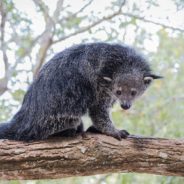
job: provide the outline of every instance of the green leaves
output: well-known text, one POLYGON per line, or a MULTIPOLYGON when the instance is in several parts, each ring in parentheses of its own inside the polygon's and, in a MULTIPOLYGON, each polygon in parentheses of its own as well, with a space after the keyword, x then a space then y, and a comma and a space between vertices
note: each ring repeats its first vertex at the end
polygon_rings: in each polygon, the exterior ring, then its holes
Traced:
POLYGON ((14 99, 15 100, 19 102, 21 102, 25 93, 25 91, 21 89, 17 89, 19 90, 14 90, 16 91, 12 92, 12 96, 14 99))

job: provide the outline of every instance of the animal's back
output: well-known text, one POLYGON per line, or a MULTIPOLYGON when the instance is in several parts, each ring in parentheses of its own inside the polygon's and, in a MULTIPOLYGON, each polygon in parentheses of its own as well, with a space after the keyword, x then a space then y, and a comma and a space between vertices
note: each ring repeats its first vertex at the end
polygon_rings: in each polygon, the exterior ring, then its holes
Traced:
MULTIPOLYGON (((23 100, 22 106, 12 119, 10 123, 3 126, 0 131, 0 138, 6 138, 5 132, 11 132, 11 139, 25 140, 42 139, 46 138, 50 135, 66 129, 76 128, 80 124, 81 118, 91 107, 96 107, 95 113, 101 112, 96 108, 100 108, 100 101, 104 98, 111 98, 105 89, 112 90, 111 80, 120 72, 125 74, 128 70, 130 74, 134 68, 140 69, 142 74, 144 71, 150 72, 149 67, 142 57, 129 47, 116 44, 98 43, 94 43, 90 44, 80 44, 67 49, 57 54, 48 62, 44 65, 38 75, 30 86, 23 100)), ((101 118, 109 117, 106 115, 101 118)))
POLYGON ((93 72, 91 67, 88 63, 87 59, 85 55, 85 45, 81 45, 68 49, 64 50, 63 52, 59 53, 47 63, 43 67, 33 82, 30 86, 24 97, 22 105, 19 111, 15 115, 12 119, 9 124, 5 124, 1 125, 0 138, 6 138, 22 140, 37 139, 42 139, 46 135, 45 129, 48 129, 48 124, 52 122, 60 121, 64 117, 78 117, 83 115, 87 111, 87 107, 92 103, 93 99, 93 87, 89 80, 89 76, 90 72, 93 72), (11 136, 8 136, 8 132, 11 130, 15 130, 11 134, 11 136), (86 70, 90 70, 87 73, 86 70))

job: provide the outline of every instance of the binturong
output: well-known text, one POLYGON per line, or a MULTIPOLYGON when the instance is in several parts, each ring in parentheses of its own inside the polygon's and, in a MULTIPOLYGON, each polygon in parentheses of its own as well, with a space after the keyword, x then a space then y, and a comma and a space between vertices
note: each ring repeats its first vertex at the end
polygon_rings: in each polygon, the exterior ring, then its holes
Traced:
POLYGON ((21 106, 19 110, 8 123, 4 123, 0 124, 0 139, 5 139, 29 141, 46 139, 50 136, 74 136, 78 133, 83 133, 83 124, 81 117, 87 113, 91 118, 93 125, 86 131, 97 132, 111 136, 119 140, 126 137, 130 134, 125 130, 119 130, 115 128, 110 117, 110 110, 113 104, 118 101, 123 109, 126 110, 130 108, 135 99, 142 95, 147 88, 151 84, 153 80, 162 78, 159 75, 154 75, 148 63, 143 56, 134 49, 125 45, 101 43, 78 44, 57 54, 43 66, 39 73, 30 86, 25 95, 21 106))

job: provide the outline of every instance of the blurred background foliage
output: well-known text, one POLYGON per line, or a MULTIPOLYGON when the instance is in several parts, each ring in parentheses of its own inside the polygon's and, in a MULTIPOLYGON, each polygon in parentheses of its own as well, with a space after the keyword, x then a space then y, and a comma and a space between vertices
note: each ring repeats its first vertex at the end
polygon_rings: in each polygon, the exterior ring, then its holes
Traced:
MULTIPOLYGON (((133 134, 140 134, 145 136, 149 136, 173 138, 183 138, 184 134, 184 26, 184 0, 142 0, 138 1, 134 0, 130 1, 114 0, 77 0, 79 1, 65 0, 31 0, 27 1, 21 0, 0 0, 0 7, 1 18, 0 27, 0 37, 1 41, 0 50, 0 122, 6 121, 11 118, 20 106, 22 100, 27 88, 43 64, 49 60, 54 54, 74 44, 85 42, 105 41, 111 43, 123 43, 131 45, 135 47, 145 54, 156 73, 164 76, 164 80, 156 81, 143 96, 134 105, 130 110, 125 112, 120 109, 118 105, 115 105, 112 111, 112 117, 117 127, 126 129, 133 134)), ((119 184, 140 183, 153 184, 157 183, 166 184, 184 184, 184 178, 159 176, 154 175, 129 173, 127 174, 113 174, 84 177, 79 177, 57 180, 21 181, 0 181, 0 184, 20 184, 24 183, 29 184, 63 183, 68 184, 106 184, 115 183, 119 184)), ((89 118, 85 118, 87 127, 90 122, 89 118)))

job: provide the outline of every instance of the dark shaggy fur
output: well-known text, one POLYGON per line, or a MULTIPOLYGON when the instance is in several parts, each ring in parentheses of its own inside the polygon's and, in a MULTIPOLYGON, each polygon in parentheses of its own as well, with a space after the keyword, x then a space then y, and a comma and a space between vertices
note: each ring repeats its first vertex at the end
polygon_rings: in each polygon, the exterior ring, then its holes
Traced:
POLYGON ((83 132, 83 127, 81 117, 88 112, 93 122, 93 126, 88 129, 90 131, 103 133, 114 137, 118 139, 124 138, 129 134, 124 130, 117 130, 113 125, 109 117, 109 109, 117 99, 121 104, 122 108, 127 109, 131 106, 132 101, 143 93, 152 79, 159 78, 159 76, 153 75, 149 66, 145 59, 133 49, 127 46, 115 44, 97 43, 83 44, 71 47, 59 53, 43 66, 37 77, 33 82, 26 93, 21 107, 9 123, 0 124, 0 139, 26 140, 25 141, 45 139, 52 135, 57 135, 72 136, 79 132, 83 132))

